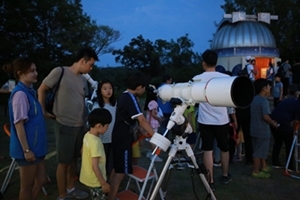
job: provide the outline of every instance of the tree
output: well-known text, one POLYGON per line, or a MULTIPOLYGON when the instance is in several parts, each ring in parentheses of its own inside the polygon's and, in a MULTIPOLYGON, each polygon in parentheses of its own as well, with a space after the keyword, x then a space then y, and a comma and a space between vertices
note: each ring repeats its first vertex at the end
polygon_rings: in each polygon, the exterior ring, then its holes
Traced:
POLYGON ((300 20, 299 16, 300 12, 299 8, 300 6, 300 0, 287 0, 283 2, 282 0, 225 0, 225 4, 221 6, 226 13, 230 13, 234 11, 244 11, 248 14, 256 14, 259 12, 268 12, 274 15, 278 15, 278 20, 272 21, 269 27, 273 34, 275 38, 277 46, 280 50, 281 54, 281 57, 292 59, 300 55, 300 20))
POLYGON ((112 55, 116 55, 115 59, 117 63, 118 62, 122 63, 125 67, 132 68, 136 68, 142 71, 151 75, 152 76, 156 76, 159 72, 160 63, 159 56, 155 50, 153 44, 149 39, 145 40, 141 34, 137 38, 133 38, 128 45, 124 46, 122 50, 114 50, 112 55))
POLYGON ((107 26, 98 26, 94 20, 91 20, 90 16, 84 13, 82 9, 81 0, 53 0, 49 1, 31 0, 26 0, 22 1, 16 0, 0 0, 0 14, 1 18, 0 25, 0 64, 9 62, 20 56, 28 56, 34 59, 39 71, 39 77, 45 77, 53 67, 63 65, 71 65, 73 61, 73 56, 82 46, 90 46, 97 47, 96 50, 99 55, 111 52, 113 48, 111 44, 119 39, 120 33, 107 26))
POLYGON ((181 73, 178 78, 182 79, 189 75, 189 72, 195 72, 191 68, 201 66, 201 58, 198 53, 193 52, 192 48, 195 44, 188 38, 188 34, 179 38, 176 41, 172 39, 170 42, 161 39, 157 39, 154 43, 147 39, 144 39, 142 35, 132 39, 130 43, 121 50, 116 50, 112 52, 115 57, 116 62, 120 62, 126 67, 139 69, 148 74, 152 77, 166 73, 172 74, 174 70, 186 70, 186 73, 181 73), (189 68, 189 70, 185 69, 189 68))

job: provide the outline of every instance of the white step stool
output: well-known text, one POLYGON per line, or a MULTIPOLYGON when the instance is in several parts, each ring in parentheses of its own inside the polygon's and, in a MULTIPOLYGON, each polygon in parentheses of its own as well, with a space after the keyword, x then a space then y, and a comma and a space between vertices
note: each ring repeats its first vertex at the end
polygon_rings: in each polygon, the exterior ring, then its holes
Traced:
MULTIPOLYGON (((129 178, 125 190, 117 194, 116 197, 119 200, 138 200, 139 198, 139 194, 137 194, 129 190, 128 190, 131 180, 134 179, 139 192, 140 194, 141 190, 140 184, 145 182, 147 173, 147 170, 139 166, 135 165, 134 167, 133 165, 133 172, 132 174, 128 174, 129 178)), ((154 173, 152 171, 149 176, 148 181, 151 180, 150 189, 149 187, 148 193, 146 198, 144 197, 140 199, 146 200, 150 197, 150 193, 152 189, 155 177, 154 173)))

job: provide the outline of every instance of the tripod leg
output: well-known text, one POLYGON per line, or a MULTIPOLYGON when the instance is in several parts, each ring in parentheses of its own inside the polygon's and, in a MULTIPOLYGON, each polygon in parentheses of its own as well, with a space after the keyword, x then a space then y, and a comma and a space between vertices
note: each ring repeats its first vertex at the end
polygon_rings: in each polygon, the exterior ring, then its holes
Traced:
POLYGON ((173 145, 170 150, 168 158, 162 170, 158 180, 152 193, 150 197, 150 200, 154 200, 158 191, 159 190, 162 183, 164 179, 164 177, 166 173, 169 168, 170 164, 174 157, 177 151, 177 150, 176 146, 173 145))
POLYGON ((163 180, 166 173, 173 158, 169 156, 160 175, 158 180, 153 191, 151 197, 150 195, 150 200, 154 200, 159 189, 161 185, 163 180))
POLYGON ((17 164, 17 163, 14 158, 13 158, 10 166, 4 181, 1 188, 1 194, 5 194, 4 193, 9 183, 14 170, 15 170, 15 168, 17 164))
POLYGON ((187 154, 190 158, 192 161, 194 165, 195 169, 199 175, 208 193, 208 196, 206 197, 211 197, 212 200, 216 200, 216 197, 215 197, 213 192, 210 187, 209 183, 207 182, 206 178, 203 173, 201 169, 200 169, 193 152, 189 144, 186 144, 186 148, 185 149, 187 154))
POLYGON ((290 151, 288 158, 286 163, 285 170, 287 170, 291 159, 292 159, 292 154, 294 150, 295 145, 297 140, 297 135, 295 135, 294 138, 290 151))
POLYGON ((166 177, 165 177, 163 182, 161 186, 161 190, 163 191, 164 195, 165 196, 167 192, 167 189, 169 181, 171 176, 171 171, 172 173, 174 166, 173 168, 173 164, 170 164, 170 165, 167 172, 166 173, 166 177))

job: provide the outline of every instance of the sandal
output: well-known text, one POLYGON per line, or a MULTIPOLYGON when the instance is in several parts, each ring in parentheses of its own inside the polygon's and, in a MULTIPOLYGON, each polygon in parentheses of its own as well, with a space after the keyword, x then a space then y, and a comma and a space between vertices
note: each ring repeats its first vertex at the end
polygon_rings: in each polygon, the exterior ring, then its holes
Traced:
POLYGON ((252 177, 256 178, 267 179, 265 178, 270 178, 270 174, 266 173, 262 171, 259 173, 254 173, 253 171, 252 176, 252 177))
POLYGON ((262 171, 266 173, 270 173, 272 170, 272 168, 270 167, 265 167, 267 168, 263 168, 262 171))

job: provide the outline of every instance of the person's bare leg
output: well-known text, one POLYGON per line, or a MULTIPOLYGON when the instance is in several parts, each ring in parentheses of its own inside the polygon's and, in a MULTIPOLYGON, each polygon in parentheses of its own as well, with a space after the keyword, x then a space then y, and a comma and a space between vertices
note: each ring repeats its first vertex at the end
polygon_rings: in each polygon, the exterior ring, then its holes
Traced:
POLYGON ((32 190, 32 199, 37 199, 38 196, 44 184, 46 184, 48 179, 47 176, 45 162, 43 159, 37 166, 37 172, 33 189, 32 190))
POLYGON ((221 163, 223 174, 223 176, 228 176, 228 172, 229 160, 229 151, 225 152, 221 151, 221 163))
POLYGON ((110 186, 110 191, 108 195, 108 200, 115 200, 120 184, 123 179, 125 175, 124 173, 115 173, 115 171, 111 172, 114 173, 112 177, 114 178, 111 179, 110 186))
POLYGON ((261 159, 260 158, 261 162, 262 169, 266 169, 267 167, 266 160, 265 159, 261 159))
POLYGON ((213 173, 213 151, 204 151, 203 156, 203 162, 206 168, 209 172, 211 177, 211 180, 209 180, 209 183, 213 183, 214 182, 213 173))
POLYGON ((67 182, 66 186, 68 186, 65 188, 70 189, 71 189, 75 187, 75 178, 77 166, 77 163, 75 159, 68 167, 67 172, 67 182))
POLYGON ((58 164, 56 172, 57 186, 58 188, 59 198, 65 198, 67 194, 66 195, 67 178, 67 173, 69 164, 65 164, 59 163, 58 164))
POLYGON ((261 171, 259 170, 260 168, 261 159, 259 158, 257 158, 253 157, 253 172, 257 174, 261 171))
POLYGON ((30 165, 28 166, 22 166, 19 171, 20 173, 20 185, 19 200, 24 200, 33 199, 32 196, 32 190, 34 185, 34 181, 36 176, 37 170, 37 165, 30 165))

